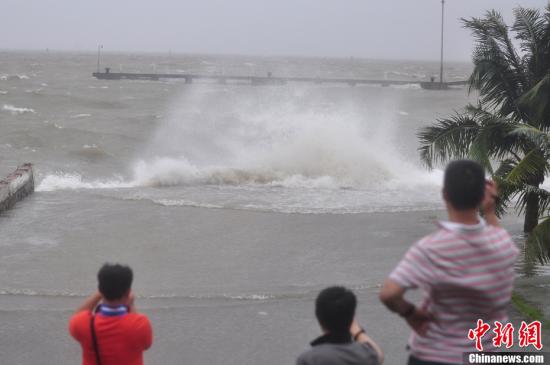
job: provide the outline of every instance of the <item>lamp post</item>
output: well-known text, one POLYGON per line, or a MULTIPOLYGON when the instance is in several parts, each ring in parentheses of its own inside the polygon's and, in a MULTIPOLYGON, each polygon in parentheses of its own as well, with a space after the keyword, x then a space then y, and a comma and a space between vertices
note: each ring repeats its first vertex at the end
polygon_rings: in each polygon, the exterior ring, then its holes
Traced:
POLYGON ((102 47, 103 49, 103 46, 102 45, 98 45, 97 62, 97 70, 98 74, 100 71, 100 51, 102 47))
POLYGON ((443 85, 443 43, 444 37, 443 39, 444 23, 444 6, 445 0, 441 0, 441 6, 442 4, 441 13, 441 45, 440 64, 440 87, 444 86, 443 85))

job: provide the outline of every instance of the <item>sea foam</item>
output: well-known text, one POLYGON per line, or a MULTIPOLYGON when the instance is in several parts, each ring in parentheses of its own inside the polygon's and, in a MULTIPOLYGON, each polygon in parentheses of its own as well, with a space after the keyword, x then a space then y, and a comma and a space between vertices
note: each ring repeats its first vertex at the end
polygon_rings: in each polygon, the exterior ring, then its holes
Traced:
POLYGON ((208 89, 202 92, 198 86, 190 95, 185 95, 170 113, 166 114, 149 145, 142 149, 141 154, 129 167, 125 178, 110 178, 86 181, 78 174, 57 173, 46 176, 38 185, 37 191, 50 191, 62 189, 98 189, 139 188, 141 198, 166 207, 183 206, 261 210, 303 213, 350 213, 370 211, 394 211, 430 209, 440 204, 439 193, 441 178, 441 171, 428 172, 401 154, 395 141, 397 109, 390 109, 385 113, 372 113, 352 105, 341 105, 324 100, 304 105, 311 97, 308 89, 299 90, 271 89, 259 100, 237 94, 228 89, 208 89), (178 189, 157 190, 148 193, 146 188, 178 187, 178 189), (220 187, 215 192, 207 187, 220 187), (221 102, 212 103, 213 98, 221 102))
POLYGON ((23 114, 28 113, 35 113, 35 110, 31 108, 21 107, 16 107, 12 105, 6 104, 4 104, 2 110, 5 111, 9 112, 13 115, 23 114))

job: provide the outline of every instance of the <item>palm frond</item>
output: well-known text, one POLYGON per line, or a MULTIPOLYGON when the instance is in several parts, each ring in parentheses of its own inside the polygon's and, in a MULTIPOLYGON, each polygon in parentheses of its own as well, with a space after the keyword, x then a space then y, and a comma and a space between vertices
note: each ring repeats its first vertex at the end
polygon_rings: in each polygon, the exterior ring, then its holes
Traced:
POLYGON ((548 162, 539 149, 533 149, 520 160, 508 159, 503 161, 493 177, 497 182, 499 189, 500 203, 496 206, 500 214, 511 202, 514 197, 517 197, 516 208, 520 214, 525 213, 528 205, 533 203, 534 198, 538 203, 534 206, 539 217, 547 211, 550 206, 550 192, 544 189, 538 187, 543 182, 545 174, 548 170, 548 162))
POLYGON ((508 133, 512 136, 516 136, 520 138, 524 139, 541 150, 547 157, 550 152, 550 136, 546 133, 535 127, 527 124, 521 123, 522 124, 517 124, 515 128, 508 133))
POLYGON ((474 119, 465 114, 458 114, 458 113, 450 118, 442 119, 438 119, 436 124, 421 129, 417 134, 421 145, 419 149, 421 159, 429 168, 433 168, 434 163, 443 162, 451 159, 467 157, 472 141, 476 138, 480 127, 474 119))
POLYGON ((505 175, 512 170, 515 165, 514 161, 510 160, 502 161, 498 168, 493 172, 492 179, 497 183, 498 191, 498 198, 496 201, 496 206, 495 208, 497 216, 500 217, 506 213, 508 207, 511 203, 511 199, 518 191, 518 186, 508 183, 505 179, 505 175))
POLYGON ((544 19, 546 24, 544 32, 542 36, 542 52, 541 52, 543 56, 541 60, 544 64, 542 67, 544 71, 550 69, 550 1, 545 9, 544 19))
POLYGON ((520 70, 522 69, 522 64, 510 38, 508 28, 501 14, 495 10, 487 11, 484 18, 473 18, 470 20, 463 19, 465 27, 470 29, 479 44, 493 44, 497 46, 501 53, 505 58, 515 69, 520 70))
POLYGON ((511 133, 516 127, 518 123, 511 119, 505 118, 488 111, 480 105, 476 106, 470 104, 465 107, 466 113, 480 125, 480 130, 478 135, 471 146, 475 151, 470 151, 471 157, 481 162, 484 162, 479 158, 475 158, 475 152, 487 152, 487 158, 494 159, 506 159, 513 155, 519 161, 519 156, 532 149, 521 139, 511 133), (484 146, 475 146, 482 141, 484 146))
POLYGON ((489 156, 490 156, 490 151, 492 147, 492 143, 494 140, 491 129, 485 126, 490 125, 494 119, 494 115, 486 110, 479 104, 476 106, 469 104, 465 107, 465 114, 470 116, 480 127, 478 130, 477 136, 473 139, 468 152, 469 158, 481 164, 492 176, 493 170, 489 156))
POLYGON ((512 115, 515 120, 522 120, 522 114, 516 102, 528 82, 524 67, 517 53, 509 36, 508 29, 501 15, 494 11, 488 11, 484 18, 462 19, 465 28, 470 29, 476 40, 476 44, 473 57, 474 69, 469 79, 469 90, 476 89, 480 91, 481 102, 489 107, 498 109, 501 116, 507 116, 512 115))
POLYGON ((526 242, 525 253, 527 260, 538 260, 541 264, 545 264, 550 262, 550 218, 546 218, 536 226, 533 230, 529 235, 526 242))
POLYGON ((539 217, 544 215, 548 210, 550 206, 550 192, 544 189, 542 189, 533 185, 524 184, 515 196, 517 196, 518 199, 516 204, 516 208, 519 213, 524 213, 527 205, 527 200, 530 195, 537 195, 539 203, 538 213, 539 217))
POLYGON ((493 178, 497 177, 503 179, 507 178, 506 177, 513 169, 518 162, 517 160, 510 158, 509 159, 505 159, 501 161, 499 167, 495 170, 493 174, 493 178))
POLYGON ((544 28, 538 48, 539 52, 539 66, 540 76, 547 74, 550 69, 550 1, 545 9, 545 13, 542 17, 545 23, 544 28))
POLYGON ((523 119, 521 111, 517 103, 517 100, 521 94, 522 87, 515 73, 509 69, 509 65, 503 57, 493 50, 481 46, 476 48, 475 52, 474 69, 468 80, 469 84, 469 93, 474 89, 479 90, 481 102, 486 106, 493 109, 498 110, 501 116, 507 116, 511 115, 517 120, 523 119))
POLYGON ((536 9, 528 9, 521 7, 514 9, 515 21, 511 29, 516 33, 516 37, 520 42, 520 48, 525 55, 524 62, 527 66, 529 73, 531 83, 534 83, 540 73, 543 65, 542 60, 543 54, 542 40, 544 36, 545 28, 545 22, 540 12, 536 9))
POLYGON ((510 184, 529 184, 542 175, 543 176, 547 169, 548 163, 545 157, 541 153, 539 149, 533 149, 520 160, 508 173, 505 178, 510 184))
POLYGON ((489 172, 492 175, 494 172, 489 156, 490 142, 489 134, 486 128, 481 128, 476 138, 471 143, 469 151, 468 156, 471 160, 476 161, 483 166, 485 170, 489 172))
MULTIPOLYGON (((477 105, 467 104, 465 108, 464 107, 464 112, 472 118, 478 121, 478 124, 491 124, 496 120, 505 119, 484 107, 483 104, 479 103, 477 105)), ((508 120, 505 121, 508 122, 508 120)))
POLYGON ((530 115, 536 123, 531 123, 544 128, 550 128, 550 68, 549 68, 546 75, 519 99, 519 106, 526 111, 526 113, 530 115))
POLYGON ((482 127, 476 140, 484 139, 486 144, 487 152, 490 158, 502 159, 507 158, 511 155, 516 156, 524 151, 524 143, 515 136, 509 133, 515 129, 516 123, 508 119, 492 115, 489 117, 486 116, 479 121, 482 127))

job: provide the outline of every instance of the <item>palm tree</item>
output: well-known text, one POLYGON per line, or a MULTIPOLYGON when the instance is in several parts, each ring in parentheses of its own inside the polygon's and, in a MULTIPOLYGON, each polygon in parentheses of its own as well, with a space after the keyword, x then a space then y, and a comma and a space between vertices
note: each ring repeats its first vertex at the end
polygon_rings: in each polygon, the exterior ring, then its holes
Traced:
POLYGON ((535 146, 535 147, 516 164, 510 164, 506 172, 504 172, 496 179, 507 203, 511 196, 518 196, 516 206, 520 211, 525 211, 529 201, 526 196, 536 196, 538 209, 537 214, 537 224, 529 234, 526 244, 526 255, 528 259, 537 259, 542 263, 550 262, 550 216, 548 216, 550 209, 550 191, 537 186, 531 185, 529 181, 530 177, 542 170, 548 173, 548 162, 550 158, 550 133, 542 131, 536 127, 522 123, 516 126, 510 134, 527 140, 535 146), (542 222, 538 223, 539 218, 543 218, 542 222))
MULTIPOLYGON (((421 143, 419 150, 424 163, 430 168, 435 164, 458 158, 469 158, 479 161, 501 184, 503 198, 503 210, 512 199, 517 201, 516 206, 524 215, 524 232, 532 232, 549 208, 550 194, 540 187, 550 169, 550 144, 544 144, 550 129, 550 2, 542 13, 538 10, 519 7, 514 10, 515 21, 511 27, 506 25, 501 15, 495 11, 488 11, 483 18, 462 19, 465 28, 470 29, 476 41, 473 57, 474 69, 469 79, 469 92, 479 91, 478 105, 467 105, 463 111, 448 118, 438 119, 434 125, 421 129, 418 135, 421 143), (513 42, 511 36, 518 42, 513 42)), ((550 220, 547 225, 550 234, 550 220)), ((535 231, 532 237, 541 232, 535 231)))

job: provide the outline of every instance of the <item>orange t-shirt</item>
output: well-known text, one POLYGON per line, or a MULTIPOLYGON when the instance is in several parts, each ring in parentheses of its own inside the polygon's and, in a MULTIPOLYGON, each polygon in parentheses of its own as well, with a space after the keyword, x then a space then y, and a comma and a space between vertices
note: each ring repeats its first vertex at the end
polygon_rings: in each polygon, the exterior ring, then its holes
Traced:
MULTIPOLYGON (((95 319, 95 331, 102 365, 143 365, 143 351, 147 350, 152 344, 152 328, 148 319, 145 315, 137 313, 129 313, 117 316, 105 316, 98 312, 95 319)), ((70 334, 81 344, 82 352, 83 365, 96 365, 95 353, 93 347, 90 324, 92 313, 88 310, 84 310, 73 315, 70 320, 69 327, 70 334)))

